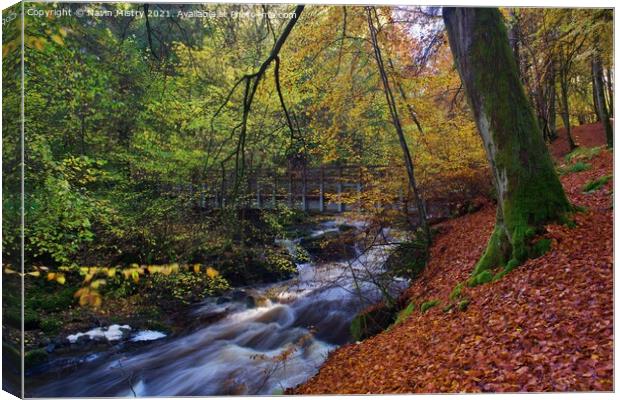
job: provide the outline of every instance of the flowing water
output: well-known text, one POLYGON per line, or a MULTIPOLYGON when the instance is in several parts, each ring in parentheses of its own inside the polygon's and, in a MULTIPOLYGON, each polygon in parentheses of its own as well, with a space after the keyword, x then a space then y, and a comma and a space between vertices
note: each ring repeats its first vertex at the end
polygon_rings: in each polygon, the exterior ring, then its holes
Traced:
MULTIPOLYGON (((358 254, 354 260, 317 265, 310 263, 298 265, 298 275, 289 281, 249 288, 244 291, 258 300, 255 307, 249 308, 245 299, 218 304, 217 299, 209 298, 192 310, 196 317, 226 312, 225 318, 185 335, 160 339, 132 350, 111 350, 83 357, 78 367, 67 372, 49 371, 32 378, 31 386, 26 385, 32 397, 97 396, 172 396, 242 394, 274 394, 303 382, 316 373, 330 351, 350 341, 349 325, 355 315, 361 308, 378 300, 381 293, 368 278, 381 270, 392 246, 378 245, 358 254)), ((320 225, 314 235, 337 229, 337 221, 331 221, 320 225)), ((392 290, 402 289, 407 282, 398 280, 392 290)), ((293 251, 295 241, 281 241, 293 251)), ((386 228, 382 233, 390 235, 386 228)))

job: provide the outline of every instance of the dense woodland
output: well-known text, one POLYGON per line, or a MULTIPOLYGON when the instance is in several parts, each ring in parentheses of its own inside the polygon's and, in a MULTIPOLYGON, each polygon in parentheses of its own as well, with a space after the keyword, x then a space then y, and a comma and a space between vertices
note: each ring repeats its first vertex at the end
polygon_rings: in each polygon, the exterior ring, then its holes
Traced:
MULTIPOLYGON (((333 243, 315 244, 308 235, 308 225, 326 216, 313 214, 296 200, 262 207, 257 181, 355 165, 363 190, 326 197, 328 202, 349 204, 347 216, 367 220, 372 227, 397 227, 409 235, 390 259, 393 268, 384 279, 403 277, 416 281, 427 262, 433 263, 442 230, 437 224, 497 204, 494 230, 482 233, 485 251, 470 261, 465 281, 470 287, 499 280, 520 265, 554 248, 545 226, 550 223, 574 225, 574 214, 585 211, 566 192, 558 176, 591 168, 583 154, 595 154, 575 132, 580 125, 598 124, 606 148, 613 148, 613 9, 537 8, 467 9, 416 7, 209 5, 208 9, 224 18, 188 18, 205 5, 27 3, 27 7, 45 11, 25 15, 24 58, 24 176, 20 137, 20 26, 12 23, 3 28, 3 285, 18 285, 21 262, 21 184, 24 177, 24 260, 26 283, 25 315, 27 368, 51 357, 41 349, 54 337, 91 324, 93 319, 114 323, 131 317, 134 325, 164 329, 189 323, 181 311, 208 296, 219 296, 238 286, 283 280, 295 276, 298 263, 317 259, 316 246, 341 254, 348 239, 338 235, 333 243), (278 240, 306 235, 294 256, 278 245, 278 240), (563 141, 575 159, 552 158, 553 148, 563 141), (83 18, 48 12, 62 9, 91 11, 83 18), (121 17, 95 16, 121 10, 134 14, 121 17)), ((3 292, 3 337, 14 338, 19 319, 19 293, 3 292)), ((385 295, 391 318, 407 305, 407 300, 385 295)), ((606 184, 611 177, 592 177, 592 191, 606 184)), ((468 308, 456 294, 454 308, 468 308)), ((339 390, 317 384, 318 392, 339 390)))

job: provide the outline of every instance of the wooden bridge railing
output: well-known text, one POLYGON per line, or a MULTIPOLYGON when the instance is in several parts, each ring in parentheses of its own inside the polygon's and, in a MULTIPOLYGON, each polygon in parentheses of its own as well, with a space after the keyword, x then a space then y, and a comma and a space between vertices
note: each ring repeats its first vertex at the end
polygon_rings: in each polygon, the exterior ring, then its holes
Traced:
MULTIPOLYGON (((270 169, 253 170, 248 173, 240 190, 237 194, 237 203, 256 208, 273 208, 280 204, 307 211, 323 213, 338 213, 354 210, 361 211, 367 195, 373 190, 386 191, 389 185, 389 193, 382 192, 377 196, 383 198, 385 202, 382 206, 412 212, 416 212, 405 176, 400 170, 385 166, 368 166, 346 165, 282 170, 270 169)), ((224 179, 220 176, 213 176, 200 182, 183 185, 163 185, 159 192, 183 197, 200 209, 209 209, 220 208, 230 203, 228 196, 235 180, 231 174, 224 179)), ((436 189, 427 184, 420 187, 422 193, 430 192, 436 189)))
MULTIPOLYGON (((239 203, 258 208, 273 208, 280 204, 313 212, 342 212, 361 208, 361 199, 363 192, 371 186, 374 179, 380 178, 386 174, 387 167, 379 166, 364 167, 347 165, 336 167, 331 166, 318 168, 290 169, 282 172, 277 170, 257 170, 249 172, 240 191, 236 196, 239 203), (355 204, 351 204, 351 197, 359 197, 355 204)), ((160 185, 159 192, 175 196, 183 196, 193 202, 200 208, 212 209, 222 207, 230 203, 228 196, 235 178, 230 174, 225 180, 220 176, 210 177, 202 182, 183 185, 160 185)), ((401 202, 404 202, 405 184, 400 193, 401 202)))

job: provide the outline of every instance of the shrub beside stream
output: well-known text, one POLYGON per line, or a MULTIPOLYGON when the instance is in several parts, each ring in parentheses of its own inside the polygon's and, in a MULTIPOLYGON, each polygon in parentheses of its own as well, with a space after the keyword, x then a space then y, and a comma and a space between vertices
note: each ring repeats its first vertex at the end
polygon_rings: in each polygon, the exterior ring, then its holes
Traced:
MULTIPOLYGON (((184 250, 193 257, 178 265, 174 260, 160 259, 164 264, 122 264, 130 256, 125 254, 110 260, 116 267, 55 266, 51 264, 45 267, 35 261, 30 265, 40 265, 25 276, 25 349, 28 368, 46 361, 66 345, 67 334, 113 324, 129 324, 132 328, 156 330, 174 334, 194 325, 189 315, 189 307, 209 296, 220 296, 236 286, 279 281, 290 277, 297 271, 293 257, 274 240, 279 237, 285 237, 293 225, 306 221, 307 215, 291 210, 280 209, 274 210, 245 210, 236 216, 236 226, 223 224, 212 231, 213 239, 199 244, 187 242, 181 246, 194 246, 193 250, 184 250)), ((5 265, 3 281, 3 325, 6 336, 14 339, 5 341, 7 347, 19 348, 19 332, 21 323, 20 276, 11 265, 5 265)), ((93 253, 88 258, 95 258, 93 253)))

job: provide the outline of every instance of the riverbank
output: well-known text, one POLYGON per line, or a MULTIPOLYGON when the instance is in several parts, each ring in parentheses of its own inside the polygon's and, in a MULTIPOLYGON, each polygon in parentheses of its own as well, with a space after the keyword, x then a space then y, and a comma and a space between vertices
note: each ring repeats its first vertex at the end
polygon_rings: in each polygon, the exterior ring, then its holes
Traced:
POLYGON ((480 211, 443 223, 431 249, 430 261, 426 269, 408 290, 408 300, 413 306, 410 314, 394 327, 362 342, 346 345, 332 352, 316 376, 288 393, 295 394, 427 393, 545 391, 613 391, 613 180, 613 156, 610 151, 583 148, 567 159, 559 160, 562 182, 571 202, 583 210, 574 214, 574 226, 548 225, 545 237, 551 241, 551 249, 541 257, 529 260, 498 281, 471 288, 460 284, 468 279, 475 264, 483 252, 495 220, 495 206, 488 205, 480 211))
POLYGON ((135 394, 139 396, 171 395, 274 394, 301 383, 314 374, 330 351, 350 341, 350 322, 363 307, 380 300, 384 289, 397 294, 407 286, 407 280, 390 281, 391 287, 378 287, 372 280, 384 273, 385 260, 391 252, 392 233, 388 228, 366 229, 365 223, 348 223, 340 218, 339 221, 325 221, 317 225, 305 236, 281 241, 281 245, 290 249, 303 240, 315 244, 321 251, 311 250, 309 261, 297 263, 298 273, 291 279, 279 282, 259 284, 216 297, 210 297, 192 306, 188 318, 200 319, 219 314, 222 318, 210 323, 204 323, 190 331, 139 344, 124 339, 79 359, 63 360, 63 366, 72 361, 72 368, 65 368, 59 380, 57 366, 28 376, 28 396, 125 396, 135 394), (337 251, 342 255, 336 260, 325 261, 334 256, 331 251, 348 244, 356 246, 355 250, 337 251), (354 257, 345 260, 343 254, 355 253, 354 257), (369 240, 377 245, 370 248, 364 246, 369 240))
MULTIPOLYGON (((299 250, 295 256, 277 240, 279 235, 303 238, 315 257, 334 260, 336 237, 347 234, 336 229, 329 231, 331 251, 329 246, 324 249, 318 246, 323 235, 310 236, 313 227, 325 220, 326 216, 312 216, 296 214, 281 225, 282 220, 270 221, 272 225, 279 224, 278 229, 265 227, 263 221, 266 217, 257 216, 251 221, 255 229, 262 229, 260 240, 249 246, 228 245, 203 256, 209 263, 174 266, 134 266, 138 277, 123 276, 124 268, 87 267, 63 270, 62 281, 52 278, 43 266, 26 276, 25 326, 24 339, 26 372, 37 366, 68 354, 87 354, 92 350, 101 348, 105 340, 88 340, 85 336, 76 343, 69 343, 68 336, 114 325, 129 325, 134 333, 141 331, 157 331, 169 336, 177 336, 217 321, 226 315, 219 313, 192 316, 192 311, 207 295, 222 301, 241 300, 255 308, 261 301, 244 292, 244 287, 290 279, 295 270, 295 262, 306 261, 308 254, 299 250), (81 304, 80 290, 97 288, 98 302, 93 306, 90 301, 86 304, 81 304), (167 269, 178 272, 151 274, 154 269, 167 269), (98 272, 90 272, 97 268, 98 272)), ((9 274, 6 268, 3 280, 3 332, 5 339, 3 349, 5 355, 18 357, 17 344, 20 340, 20 278, 18 274, 9 274)))
MULTIPOLYGON (((195 277, 190 280, 179 278, 183 295, 154 286, 156 275, 151 274, 155 267, 144 268, 138 281, 120 279, 121 271, 117 271, 115 280, 106 282, 101 302, 97 308, 77 304, 80 284, 84 276, 66 271, 63 284, 36 277, 27 277, 25 349, 26 376, 33 376, 36 382, 38 375, 51 372, 70 371, 82 364, 111 351, 122 353, 133 351, 149 344, 153 340, 172 340, 189 335, 196 330, 203 329, 235 313, 263 308, 283 300, 278 297, 283 285, 291 285, 290 276, 282 275, 283 279, 266 279, 236 287, 227 286, 206 296, 201 296, 200 282, 211 279, 209 269, 199 265, 187 266, 180 265, 178 271, 162 277, 167 279, 156 283, 165 284, 176 275, 195 277)), ((357 241, 364 223, 347 224, 342 217, 318 216, 307 216, 286 227, 286 236, 295 239, 276 239, 264 248, 266 252, 286 255, 285 261, 298 264, 300 270, 308 270, 304 263, 310 262, 317 264, 342 262, 355 257, 357 241)), ((345 320, 342 331, 337 334, 339 344, 349 336, 345 320)), ((13 338, 17 343, 19 331, 9 324, 5 324, 5 333, 17 335, 13 338)), ((18 355, 16 350, 5 344, 5 354, 18 355)), ((14 274, 14 280, 5 280, 5 285, 17 284, 19 280, 14 274)), ((19 291, 4 290, 5 296, 19 295, 19 291)))

